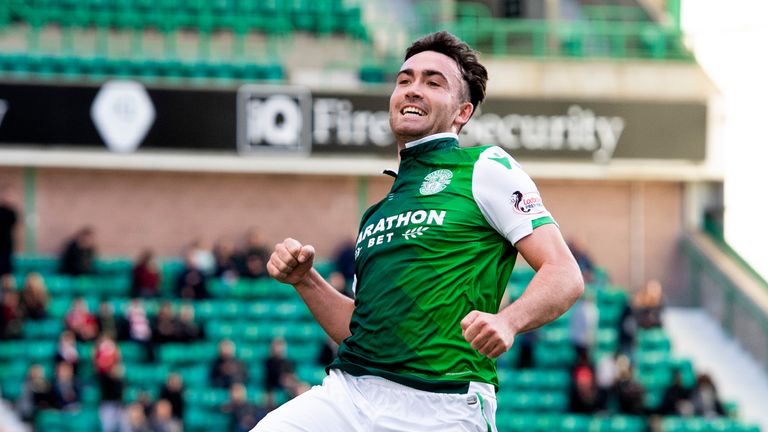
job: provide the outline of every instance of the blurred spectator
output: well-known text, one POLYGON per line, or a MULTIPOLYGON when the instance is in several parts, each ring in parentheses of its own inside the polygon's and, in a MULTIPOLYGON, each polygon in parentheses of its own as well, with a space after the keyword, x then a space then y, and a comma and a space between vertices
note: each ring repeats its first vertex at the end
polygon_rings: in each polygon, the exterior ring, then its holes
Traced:
POLYGON ((152 339, 154 343, 159 343, 174 342, 179 340, 180 332, 179 323, 173 312, 172 306, 169 302, 165 301, 161 303, 154 321, 152 332, 152 339))
POLYGON ((355 251, 356 243, 354 238, 350 238, 338 244, 338 247, 335 258, 335 269, 344 276, 345 280, 351 282, 355 274, 355 251))
POLYGON ((295 367, 293 362, 286 357, 286 342, 281 338, 276 338, 271 341, 269 355, 264 364, 265 372, 265 390, 271 396, 275 390, 283 390, 292 398, 306 390, 307 385, 299 380, 295 372, 295 367))
POLYGON ((118 346, 110 335, 106 334, 99 335, 99 337, 95 345, 93 363, 94 361, 94 369, 99 379, 110 374, 120 362, 121 358, 121 354, 118 346))
POLYGON ((241 257, 240 276, 247 278, 261 278, 267 276, 266 267, 270 254, 269 248, 267 246, 261 230, 257 228, 250 228, 246 234, 246 240, 241 257))
POLYGON ((58 409, 67 410, 76 410, 80 408, 81 392, 81 386, 77 379, 74 375, 72 365, 66 362, 59 362, 55 368, 55 376, 52 385, 51 396, 52 402, 52 406, 58 409))
POLYGON ((77 348, 77 341, 73 332, 66 330, 60 334, 59 339, 54 356, 54 365, 57 365, 62 362, 69 363, 72 367, 74 374, 78 372, 80 361, 80 357, 77 348))
POLYGON ((0 302, 0 339, 17 339, 22 337, 23 333, 24 316, 23 311, 20 306, 20 297, 18 291, 2 291, 2 299, 0 302))
POLYGON ((592 283, 595 281, 594 274, 595 267, 592 258, 588 252, 587 243, 581 236, 574 236, 569 240, 568 245, 581 271, 585 283, 592 283))
POLYGON ((520 369, 525 369, 534 367, 534 347, 538 338, 538 333, 535 329, 516 336, 514 343, 519 345, 519 355, 517 359, 516 367, 520 369))
POLYGON ((121 364, 115 362, 109 370, 104 373, 100 374, 98 379, 101 397, 101 401, 99 407, 99 417, 101 424, 102 432, 118 432, 120 427, 120 423, 123 416, 123 394, 124 390, 123 373, 123 368, 121 364))
POLYGON ((631 301, 625 301, 618 321, 618 338, 619 352, 624 355, 631 356, 635 342, 638 327, 631 301))
POLYGON ((125 337, 125 326, 123 321, 115 315, 113 304, 107 300, 102 300, 99 305, 98 309, 97 320, 99 331, 100 333, 109 335, 115 339, 119 339, 125 337))
POLYGON ((151 416, 152 412, 153 404, 152 396, 147 391, 142 389, 138 394, 135 403, 139 405, 143 411, 144 415, 147 419, 151 416))
POLYGON ((642 415, 645 411, 644 406, 645 390, 641 384, 635 379, 632 365, 628 357, 620 356, 617 362, 617 376, 616 391, 618 400, 619 410, 621 414, 634 415, 642 415))
POLYGON ((673 372, 672 382, 665 390, 658 411, 659 415, 676 416, 684 416, 688 417, 694 415, 694 407, 690 400, 691 391, 683 385, 681 372, 677 368, 673 372))
POLYGON ((13 197, 13 192, 11 187, 7 185, 0 185, 0 276, 13 273, 14 233, 14 229, 18 219, 16 207, 13 197))
POLYGON ((334 271, 329 275, 327 279, 330 285, 334 287, 338 292, 348 297, 352 298, 353 296, 352 292, 348 288, 347 281, 342 273, 337 271, 334 271))
POLYGON ((231 416, 229 431, 237 432, 245 432, 249 431, 268 413, 267 409, 256 405, 247 400, 247 393, 246 388, 243 384, 237 383, 231 386, 229 390, 229 400, 221 407, 221 411, 231 416))
POLYGON ((127 309, 126 316, 129 339, 138 343, 145 347, 146 357, 150 361, 154 360, 154 351, 152 345, 152 330, 145 310, 143 301, 140 299, 132 299, 127 309))
POLYGON ((144 408, 140 403, 136 402, 136 403, 131 404, 125 409, 123 418, 121 425, 120 432, 152 432, 148 423, 144 408))
POLYGON ((598 408, 598 397, 595 374, 587 351, 580 352, 575 365, 571 373, 571 384, 569 402, 569 412, 587 414, 591 414, 596 412, 598 408))
POLYGON ((189 248, 189 252, 196 265, 196 267, 202 271, 204 275, 209 276, 214 274, 216 267, 216 261, 210 245, 204 240, 199 238, 192 241, 189 248))
POLYGON ((336 358, 338 350, 338 345, 333 339, 328 336, 326 336, 323 340, 319 353, 317 361, 317 364, 321 366, 327 366, 336 358))
POLYGON ((203 328, 195 321, 195 310, 192 304, 183 304, 180 309, 178 320, 178 328, 179 332, 177 336, 178 340, 184 342, 191 342, 199 339, 203 337, 203 328))
POLYGON ((228 238, 222 238, 214 245, 213 253, 215 264, 214 276, 230 281, 237 279, 239 274, 238 263, 238 259, 234 242, 228 238))
POLYGON ((25 316, 30 319, 35 320, 44 319, 47 315, 47 309, 49 301, 49 295, 42 276, 38 273, 29 273, 26 278, 21 294, 21 301, 25 316))
POLYGON ((150 421, 150 428, 152 432, 180 432, 183 430, 181 422, 172 416, 172 408, 170 402, 164 399, 160 399, 155 403, 150 421))
POLYGON ((150 250, 146 249, 140 255, 132 271, 132 282, 131 297, 152 298, 159 296, 161 276, 157 263, 154 257, 154 253, 150 250))
POLYGON ((658 280, 650 280, 644 288, 635 293, 633 301, 633 307, 638 327, 646 329, 658 327, 662 326, 663 299, 663 290, 662 286, 658 280))
POLYGON ((43 367, 38 364, 32 364, 29 368, 23 384, 20 396, 16 403, 16 408, 23 421, 30 423, 34 421, 34 417, 39 410, 50 407, 50 384, 45 377, 43 367))
POLYGON ((76 233, 74 237, 67 244, 61 256, 59 272, 63 274, 75 276, 91 274, 95 274, 96 246, 95 233, 91 227, 86 226, 76 233))
POLYGON ((176 419, 181 421, 184 417, 184 396, 183 398, 184 388, 182 378, 178 373, 170 373, 167 378, 165 383, 161 389, 159 398, 167 400, 171 404, 172 412, 172 416, 176 419))
POLYGON ((615 391, 618 375, 618 360, 621 355, 620 351, 616 351, 613 355, 603 355, 597 363, 596 370, 596 379, 598 406, 599 410, 607 410, 617 404, 615 391))
POLYGON ((212 385, 221 388, 228 388, 235 383, 245 383, 248 378, 248 373, 244 363, 235 357, 235 345, 229 340, 222 340, 219 344, 219 352, 212 365, 209 376, 212 385))
POLYGON ((719 399, 717 390, 710 376, 706 374, 700 374, 697 378, 696 384, 691 394, 691 401, 693 405, 695 415, 706 417, 713 417, 725 415, 725 410, 719 399))
POLYGON ((185 267, 179 275, 176 284, 177 293, 180 298, 192 300, 197 299, 205 299, 209 297, 208 294, 205 275, 198 266, 192 252, 188 251, 185 255, 185 267))
POLYGON ((83 341, 92 341, 98 336, 98 322, 95 316, 89 310, 88 305, 83 297, 76 297, 73 301, 71 306, 65 317, 65 322, 66 328, 74 333, 78 340, 83 341))
POLYGON ((569 336, 578 356, 589 351, 594 345, 598 327, 598 309, 594 301, 594 294, 591 290, 587 290, 579 301, 573 307, 569 319, 569 336))
POLYGON ((0 293, 7 291, 17 291, 17 286, 16 279, 13 274, 8 273, 6 274, 0 275, 0 293))

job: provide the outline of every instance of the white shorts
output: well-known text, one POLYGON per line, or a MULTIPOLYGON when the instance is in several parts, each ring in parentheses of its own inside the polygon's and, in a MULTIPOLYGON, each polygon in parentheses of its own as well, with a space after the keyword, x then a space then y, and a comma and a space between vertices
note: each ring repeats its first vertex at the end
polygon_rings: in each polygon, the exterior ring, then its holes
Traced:
POLYGON ((251 432, 411 432, 430 431, 453 432, 496 432, 495 422, 496 400, 493 386, 483 383, 471 383, 467 394, 434 393, 415 389, 375 376, 356 377, 333 368, 321 386, 315 386, 305 393, 289 401, 266 416, 251 432))

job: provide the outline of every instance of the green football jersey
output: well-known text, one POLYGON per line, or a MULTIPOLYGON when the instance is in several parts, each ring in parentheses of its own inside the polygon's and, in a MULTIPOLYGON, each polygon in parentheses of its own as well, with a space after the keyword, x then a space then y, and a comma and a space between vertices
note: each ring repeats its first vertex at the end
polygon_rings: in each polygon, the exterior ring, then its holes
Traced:
POLYGON ((514 244, 538 226, 553 222, 534 184, 512 157, 497 146, 460 148, 456 134, 442 133, 409 144, 401 152, 399 171, 389 194, 363 214, 356 246, 355 310, 350 323, 351 335, 339 346, 338 357, 331 366, 355 375, 377 375, 418 389, 441 392, 465 392, 472 381, 498 385, 495 361, 478 353, 463 337, 460 322, 471 310, 497 313, 517 255, 514 244))

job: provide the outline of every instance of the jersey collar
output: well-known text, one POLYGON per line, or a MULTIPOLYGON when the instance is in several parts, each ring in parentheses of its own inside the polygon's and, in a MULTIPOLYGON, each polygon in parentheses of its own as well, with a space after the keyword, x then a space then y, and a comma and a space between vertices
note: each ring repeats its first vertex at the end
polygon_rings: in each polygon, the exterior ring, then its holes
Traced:
POLYGON ((401 158, 404 157, 413 156, 434 150, 460 146, 459 145, 459 139, 457 134, 450 132, 444 132, 430 135, 417 140, 406 143, 404 149, 400 151, 401 158))

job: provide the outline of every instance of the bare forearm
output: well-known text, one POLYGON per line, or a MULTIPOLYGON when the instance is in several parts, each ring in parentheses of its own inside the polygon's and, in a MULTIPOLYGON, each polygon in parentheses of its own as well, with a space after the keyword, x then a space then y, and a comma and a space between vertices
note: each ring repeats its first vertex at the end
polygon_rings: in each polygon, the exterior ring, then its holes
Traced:
POLYGON ((349 326, 352 314, 355 308, 353 300, 343 295, 325 281, 315 269, 311 269, 306 278, 293 285, 320 325, 333 340, 339 344, 350 335, 349 326))
POLYGON ((556 319, 571 307, 582 294, 584 286, 580 272, 575 265, 566 265, 544 264, 536 273, 521 297, 500 312, 510 323, 514 332, 518 334, 538 328, 556 319))

